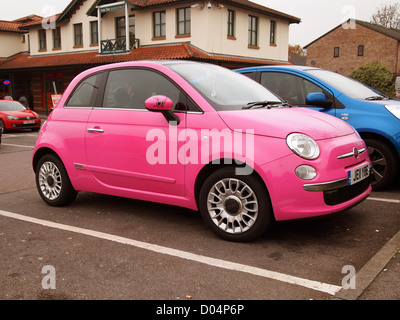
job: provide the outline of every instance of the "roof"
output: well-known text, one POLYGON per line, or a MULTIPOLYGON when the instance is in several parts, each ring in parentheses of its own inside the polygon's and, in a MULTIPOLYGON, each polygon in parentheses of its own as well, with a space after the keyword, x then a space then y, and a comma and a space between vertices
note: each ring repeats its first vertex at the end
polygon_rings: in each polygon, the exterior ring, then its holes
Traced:
MULTIPOLYGON (((269 8, 255 3, 247 0, 221 0, 217 3, 224 4, 239 7, 259 13, 264 14, 288 21, 291 23, 300 23, 301 19, 269 8)), ((131 6, 136 9, 141 9, 154 7, 161 6, 178 4, 193 3, 193 0, 127 0, 123 0, 131 6)), ((89 15, 97 15, 96 6, 98 5, 112 3, 112 0, 96 0, 87 13, 89 15)), ((78 2, 83 0, 75 0, 71 2, 78 2)))
MULTIPOLYGON (((355 22, 356 23, 362 26, 370 29, 376 32, 380 33, 396 40, 400 41, 400 30, 387 28, 383 26, 363 21, 359 20, 354 20, 355 22)), ((306 48, 316 42, 330 33, 343 26, 341 24, 326 33, 313 41, 305 46, 303 47, 306 48)))
POLYGON ((0 20, 0 31, 12 32, 19 33, 24 33, 19 28, 21 24, 22 23, 6 21, 0 20))
POLYGON ((27 69, 67 67, 88 66, 119 62, 141 60, 160 60, 169 59, 194 60, 218 63, 247 64, 259 65, 278 64, 289 64, 288 62, 267 60, 252 58, 209 54, 193 46, 186 42, 180 44, 145 47, 141 47, 125 54, 106 55, 102 55, 97 52, 87 52, 60 54, 37 56, 31 56, 27 53, 21 53, 11 57, 0 63, 0 70, 18 70, 27 69))

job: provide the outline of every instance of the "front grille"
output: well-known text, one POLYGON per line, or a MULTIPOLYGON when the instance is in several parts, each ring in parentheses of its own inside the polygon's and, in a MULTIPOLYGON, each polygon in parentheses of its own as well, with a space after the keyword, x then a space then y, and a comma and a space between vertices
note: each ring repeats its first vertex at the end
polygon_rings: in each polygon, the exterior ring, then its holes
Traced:
POLYGON ((36 127, 40 126, 40 123, 34 123, 30 124, 13 124, 13 127, 18 128, 23 128, 28 127, 26 128, 36 127))
POLYGON ((331 206, 343 203, 352 199, 358 196, 367 190, 371 183, 371 176, 354 185, 340 188, 334 190, 324 191, 324 200, 326 204, 331 206))

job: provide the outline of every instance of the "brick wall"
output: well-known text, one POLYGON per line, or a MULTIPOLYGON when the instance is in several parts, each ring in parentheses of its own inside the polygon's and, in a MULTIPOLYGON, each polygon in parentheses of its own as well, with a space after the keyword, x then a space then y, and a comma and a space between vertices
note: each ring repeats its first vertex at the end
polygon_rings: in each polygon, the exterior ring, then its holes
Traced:
POLYGON ((355 69, 362 65, 373 62, 378 61, 384 62, 393 72, 399 73, 399 43, 397 40, 363 26, 356 24, 354 29, 344 29, 341 25, 329 33, 314 42, 307 47, 307 65, 327 69, 347 76, 355 69), (364 56, 358 56, 358 46, 364 45, 364 56), (334 48, 339 46, 339 57, 334 57, 334 48))

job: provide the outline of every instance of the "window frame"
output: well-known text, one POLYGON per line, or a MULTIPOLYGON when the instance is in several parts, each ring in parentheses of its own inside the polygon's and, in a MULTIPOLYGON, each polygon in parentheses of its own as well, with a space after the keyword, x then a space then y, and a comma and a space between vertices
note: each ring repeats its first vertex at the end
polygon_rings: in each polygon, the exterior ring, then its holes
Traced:
POLYGON ((83 47, 83 24, 81 23, 76 23, 78 24, 73 24, 74 38, 74 47, 83 47))
POLYGON ((53 49, 61 49, 61 29, 60 27, 56 27, 56 28, 52 30, 53 44, 53 49))
POLYGON ((358 48, 358 54, 357 52, 358 56, 364 56, 364 49, 365 49, 364 45, 359 45, 358 48))
POLYGON ((340 55, 340 47, 334 47, 334 52, 333 56, 334 58, 338 58, 340 55))
POLYGON ((160 10, 162 11, 157 11, 153 12, 153 38, 157 39, 158 38, 165 38, 166 36, 166 11, 164 10, 160 10), (158 17, 159 23, 157 23, 157 15, 158 17))
POLYGON ((90 45, 97 45, 99 44, 98 33, 98 21, 96 20, 94 21, 90 21, 90 45))
POLYGON ((46 51, 47 49, 47 40, 46 29, 41 29, 39 30, 38 31, 38 37, 39 47, 39 51, 46 51))
POLYGON ((235 11, 230 9, 228 9, 227 12, 228 13, 227 18, 227 37, 231 39, 234 38, 235 38, 235 11))
POLYGON ((185 7, 183 8, 177 8, 176 15, 176 24, 177 22, 176 28, 177 26, 176 35, 179 36, 190 36, 191 34, 191 12, 190 7, 185 7), (180 26, 183 22, 183 29, 181 33, 180 26), (180 20, 182 11, 183 13, 183 20, 180 20))
POLYGON ((276 45, 277 35, 277 22, 275 20, 271 20, 270 23, 270 45, 276 45))
POLYGON ((258 18, 257 16, 249 15, 248 18, 248 46, 253 48, 258 47, 258 29, 259 23, 258 18), (253 41, 254 39, 254 43, 253 41))

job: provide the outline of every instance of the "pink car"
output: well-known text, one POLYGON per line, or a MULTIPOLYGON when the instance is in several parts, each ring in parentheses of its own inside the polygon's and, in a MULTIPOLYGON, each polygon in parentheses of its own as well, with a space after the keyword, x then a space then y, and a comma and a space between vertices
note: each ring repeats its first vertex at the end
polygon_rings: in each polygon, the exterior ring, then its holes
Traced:
POLYGON ((162 203, 199 210, 205 222, 218 236, 231 241, 250 241, 260 236, 275 221, 313 217, 339 212, 351 207, 368 197, 371 191, 370 180, 371 165, 365 144, 353 128, 343 121, 316 111, 288 106, 268 90, 245 76, 215 65, 185 61, 111 63, 82 72, 72 81, 40 132, 33 155, 33 161, 38 191, 45 202, 54 206, 65 205, 73 201, 79 191, 87 191, 162 203))

